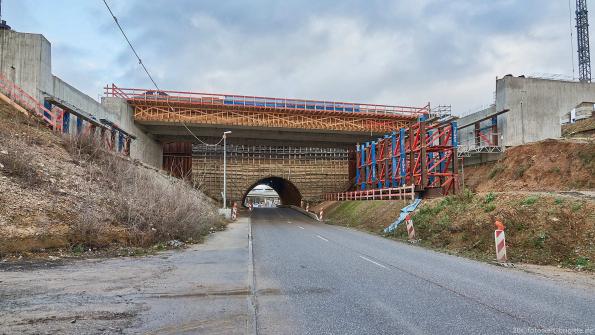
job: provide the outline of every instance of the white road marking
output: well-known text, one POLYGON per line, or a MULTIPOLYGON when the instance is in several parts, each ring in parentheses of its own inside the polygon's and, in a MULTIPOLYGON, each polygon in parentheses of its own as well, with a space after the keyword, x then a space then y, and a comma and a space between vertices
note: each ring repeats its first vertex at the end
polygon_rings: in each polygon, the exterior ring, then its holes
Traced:
POLYGON ((328 239, 325 238, 319 235, 316 235, 317 237, 327 242, 328 242, 328 239))
POLYGON ((378 266, 383 268, 387 269, 387 267, 368 258, 363 256, 359 255, 359 257, 378 266))
POLYGON ((301 229, 305 229, 305 228, 301 226, 297 226, 301 229))

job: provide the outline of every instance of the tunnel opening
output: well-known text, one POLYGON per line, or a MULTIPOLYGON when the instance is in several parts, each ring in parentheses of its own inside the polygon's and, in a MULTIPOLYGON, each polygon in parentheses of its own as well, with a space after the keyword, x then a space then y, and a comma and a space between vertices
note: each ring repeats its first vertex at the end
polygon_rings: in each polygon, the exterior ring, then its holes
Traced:
POLYGON ((256 208, 268 208, 275 207, 280 204, 280 198, 277 192, 269 186, 264 184, 259 184, 249 191, 247 195, 243 204, 245 206, 251 204, 256 208))
POLYGON ((278 195, 279 203, 282 205, 292 205, 299 206, 302 199, 301 194, 296 186, 291 182, 283 178, 277 177, 268 177, 259 180, 250 186, 243 195, 242 202, 243 206, 248 206, 250 197, 247 195, 256 188, 262 185, 268 187, 274 191, 278 195))

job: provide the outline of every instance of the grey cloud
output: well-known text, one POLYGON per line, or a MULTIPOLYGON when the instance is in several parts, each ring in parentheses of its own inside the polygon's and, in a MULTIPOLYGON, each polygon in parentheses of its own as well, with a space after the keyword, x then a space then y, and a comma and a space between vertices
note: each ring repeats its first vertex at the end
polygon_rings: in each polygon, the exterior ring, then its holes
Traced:
MULTIPOLYGON (((116 13, 148 66, 163 88, 202 91, 402 104, 453 103, 455 110, 466 110, 472 106, 491 102, 495 76, 517 71, 553 70, 569 72, 570 63, 567 36, 555 32, 568 28, 567 6, 557 1, 519 0, 485 1, 460 0, 454 1, 429 0, 407 1, 317 1, 307 2, 295 0, 217 1, 137 1, 128 2, 116 13)), ((122 48, 113 49, 116 72, 99 75, 124 86, 150 86, 148 81, 106 14, 97 24, 99 29, 120 41, 122 48)))

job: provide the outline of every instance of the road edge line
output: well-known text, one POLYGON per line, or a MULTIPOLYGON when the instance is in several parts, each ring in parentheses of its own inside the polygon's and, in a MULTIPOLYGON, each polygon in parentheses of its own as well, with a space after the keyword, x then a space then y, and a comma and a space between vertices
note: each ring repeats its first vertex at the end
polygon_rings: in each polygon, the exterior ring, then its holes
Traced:
POLYGON ((358 255, 360 258, 365 260, 376 265, 385 269, 388 269, 388 267, 380 263, 376 262, 373 260, 361 255, 358 255))
POLYGON ((250 293, 249 304, 251 308, 251 318, 248 318, 247 322, 247 326, 246 333, 249 334, 256 335, 258 330, 257 323, 257 312, 256 289, 256 278, 254 268, 253 245, 253 240, 251 218, 249 218, 248 251, 248 273, 250 293))

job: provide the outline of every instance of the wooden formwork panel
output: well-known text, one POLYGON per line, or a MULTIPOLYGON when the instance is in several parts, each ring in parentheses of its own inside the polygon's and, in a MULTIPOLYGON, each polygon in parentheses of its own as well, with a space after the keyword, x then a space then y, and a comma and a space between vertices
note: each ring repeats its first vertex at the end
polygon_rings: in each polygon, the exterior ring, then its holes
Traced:
POLYGON ((370 132, 388 132, 409 126, 414 121, 407 119, 397 119, 393 117, 350 114, 324 115, 301 113, 291 113, 272 110, 265 111, 253 110, 234 110, 199 107, 134 105, 134 119, 138 122, 162 122, 217 125, 227 125, 253 127, 332 130, 339 131, 370 132))
MULTIPOLYGON (((349 184, 349 171, 347 159, 336 160, 328 159, 324 160, 290 159, 232 159, 228 160, 227 166, 228 186, 228 197, 234 201, 239 201, 249 189, 253 185, 262 179, 270 177, 278 177, 288 180, 296 186, 305 200, 320 200, 325 193, 345 191, 349 184)), ((196 184, 209 196, 219 199, 223 183, 223 164, 220 158, 193 157, 193 178, 196 184)))

